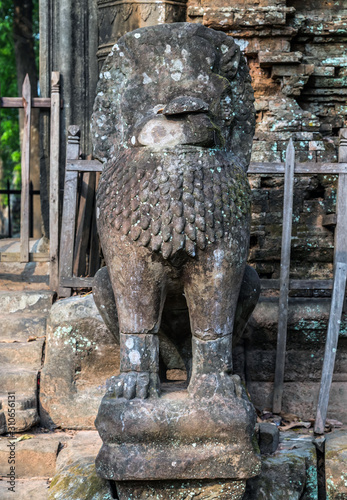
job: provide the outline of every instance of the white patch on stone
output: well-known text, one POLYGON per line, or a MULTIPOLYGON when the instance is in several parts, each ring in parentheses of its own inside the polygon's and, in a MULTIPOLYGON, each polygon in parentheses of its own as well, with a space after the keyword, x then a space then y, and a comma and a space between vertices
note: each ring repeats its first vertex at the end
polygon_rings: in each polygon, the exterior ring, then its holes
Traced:
POLYGON ((182 73, 176 72, 172 74, 171 73, 171 78, 175 81, 179 81, 181 79, 182 75, 182 73))
POLYGON ((136 137, 134 136, 132 136, 131 141, 131 142, 134 146, 136 142, 136 137))
POLYGON ((172 62, 172 69, 173 71, 177 71, 182 72, 184 67, 182 61, 179 59, 177 59, 172 62))
POLYGON ((174 461, 174 463, 173 461, 171 465, 174 467, 177 465, 177 462, 174 461))
POLYGON ((102 79, 103 79, 103 73, 102 72, 99 74, 99 78, 102 79))
POLYGON ((229 49, 229 47, 224 44, 223 43, 220 47, 222 53, 225 54, 229 49))
POLYGON ((119 48, 118 44, 115 44, 113 48, 116 48, 114 49, 119 50, 119 48))
POLYGON ((224 100, 227 104, 230 104, 231 103, 231 99, 230 96, 226 96, 224 100))
POLYGON ((101 137, 102 142, 103 141, 107 139, 107 136, 105 135, 101 137))
POLYGON ((182 49, 181 53, 184 58, 187 58, 185 57, 189 54, 188 53, 186 49, 182 49))
POLYGON ((120 57, 124 57, 124 53, 122 52, 119 53, 120 57))
POLYGON ((248 41, 244 39, 236 39, 234 38, 235 43, 239 46, 242 52, 244 52, 246 48, 249 44, 249 41, 248 41))
POLYGON ((138 39, 139 38, 141 37, 141 34, 137 33, 136 34, 135 32, 134 37, 138 39))
POLYGON ((125 343, 125 344, 128 349, 132 349, 134 345, 134 340, 132 338, 128 338, 125 343))
POLYGON ((137 365, 140 363, 141 359, 140 353, 138 351, 134 350, 129 353, 129 359, 132 364, 137 365))
POLYGON ((143 83, 144 85, 148 84, 152 82, 152 79, 145 73, 142 74, 143 78, 143 83))
POLYGON ((208 83, 209 79, 209 76, 206 74, 202 74, 200 75, 199 75, 197 79, 201 82, 205 84, 208 83))
POLYGON ((111 78, 111 73, 107 71, 105 72, 104 73, 104 77, 106 80, 110 80, 111 78))
POLYGON ((98 206, 96 212, 96 218, 99 219, 100 214, 100 210, 98 206))
POLYGON ((165 49, 165 53, 168 54, 172 53, 171 52, 171 46, 168 44, 167 44, 165 49))
POLYGON ((213 253, 214 254, 215 264, 215 268, 221 268, 223 263, 224 257, 224 251, 220 249, 216 249, 213 253))
POLYGON ((100 96, 104 96, 104 93, 101 91, 96 95, 100 96))

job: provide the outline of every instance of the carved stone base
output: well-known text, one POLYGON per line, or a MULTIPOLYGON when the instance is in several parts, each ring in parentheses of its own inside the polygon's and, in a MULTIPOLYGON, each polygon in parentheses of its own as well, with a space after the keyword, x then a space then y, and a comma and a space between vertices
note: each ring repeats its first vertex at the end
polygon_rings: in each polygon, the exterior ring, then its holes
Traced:
POLYGON ((230 480, 242 480, 259 474, 260 462, 256 441, 253 437, 255 418, 255 412, 244 391, 240 397, 232 393, 227 397, 217 393, 208 398, 190 398, 188 392, 174 383, 164 385, 161 397, 142 400, 138 399, 130 400, 105 396, 102 401, 96 421, 96 426, 103 441, 103 445, 96 459, 96 466, 98 474, 106 479, 118 481, 139 480, 159 480, 184 479, 188 480, 224 478, 230 480))
POLYGON ((207 500, 241 500, 244 494, 246 485, 246 481, 211 480, 185 481, 172 480, 170 481, 133 481, 117 482, 116 487, 119 500, 123 500, 134 499, 141 500, 159 498, 162 500, 185 500, 188 498, 197 498, 207 500))

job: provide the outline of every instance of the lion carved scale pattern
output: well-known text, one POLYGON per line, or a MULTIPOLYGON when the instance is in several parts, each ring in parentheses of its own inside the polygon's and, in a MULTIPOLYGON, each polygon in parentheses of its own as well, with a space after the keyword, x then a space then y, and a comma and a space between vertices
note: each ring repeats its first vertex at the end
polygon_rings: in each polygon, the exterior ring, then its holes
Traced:
MULTIPOLYGON (((160 252, 165 259, 174 256, 177 251, 184 251, 191 257, 196 256, 196 246, 203 251, 207 245, 222 239, 225 234, 237 231, 231 221, 240 220, 249 213, 249 186, 244 180, 240 167, 221 161, 221 165, 216 168, 203 168, 201 160, 195 165, 182 169, 178 163, 177 168, 169 170, 164 166, 157 166, 151 157, 143 168, 138 168, 134 165, 126 171, 123 166, 127 156, 124 154, 106 166, 99 188, 99 209, 108 225, 142 246, 148 247, 155 252, 160 252)), ((166 157, 169 163, 170 158, 166 157)))

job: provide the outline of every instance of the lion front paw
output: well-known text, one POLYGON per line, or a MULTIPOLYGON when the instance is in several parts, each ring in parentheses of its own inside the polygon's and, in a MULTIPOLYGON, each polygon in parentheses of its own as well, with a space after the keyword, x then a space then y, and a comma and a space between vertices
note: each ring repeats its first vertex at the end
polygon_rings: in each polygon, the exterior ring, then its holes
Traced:
POLYGON ((143 372, 137 372, 134 371, 130 372, 122 373, 118 376, 114 376, 106 381, 107 395, 119 398, 125 398, 129 400, 134 398, 145 399, 149 397, 158 397, 160 393, 160 381, 157 373, 143 372))

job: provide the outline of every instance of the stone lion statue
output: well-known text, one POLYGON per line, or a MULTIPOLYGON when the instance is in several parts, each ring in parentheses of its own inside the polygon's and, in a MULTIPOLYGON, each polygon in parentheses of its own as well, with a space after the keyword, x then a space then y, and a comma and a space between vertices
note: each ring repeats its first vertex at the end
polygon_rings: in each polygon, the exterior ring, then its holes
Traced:
POLYGON ((241 390, 232 368, 232 338, 239 335, 258 297, 259 287, 256 273, 246 266, 249 241, 250 209, 250 190, 246 175, 255 124, 252 87, 248 69, 238 46, 231 37, 196 24, 176 23, 139 29, 123 36, 113 48, 106 60, 100 75, 93 114, 92 127, 95 155, 105 163, 97 194, 97 217, 100 240, 107 265, 96 278, 95 295, 100 311, 112 325, 118 320, 121 357, 120 375, 111 381, 108 388, 114 395, 128 399, 158 397, 160 388, 159 334, 161 326, 180 353, 190 375, 188 391, 192 397, 241 390))

